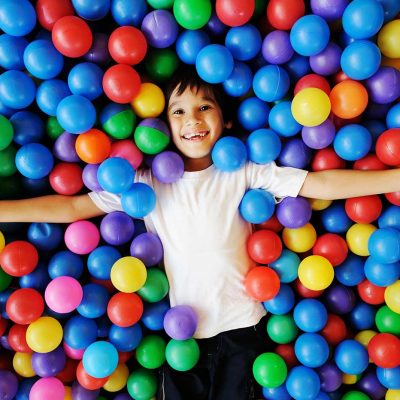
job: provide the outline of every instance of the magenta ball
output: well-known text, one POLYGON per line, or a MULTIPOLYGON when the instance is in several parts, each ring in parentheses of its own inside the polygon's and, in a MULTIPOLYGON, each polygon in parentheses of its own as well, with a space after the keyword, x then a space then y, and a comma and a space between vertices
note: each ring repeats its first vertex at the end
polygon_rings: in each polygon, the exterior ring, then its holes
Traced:
POLYGON ((48 307, 52 310, 60 314, 68 313, 76 309, 82 301, 83 295, 83 290, 81 285, 78 280, 69 276, 60 276, 50 281, 45 290, 45 300, 48 307))
POLYGON ((178 153, 171 151, 163 151, 155 156, 152 162, 151 170, 154 175, 160 182, 165 183, 171 183, 175 182, 181 178, 184 172, 184 163, 182 157, 178 153))
POLYGON ((138 258, 147 266, 152 266, 158 264, 162 260, 163 256, 163 249, 162 244, 158 236, 150 232, 146 232, 140 234, 134 238, 130 246, 130 252, 131 256, 138 258))
POLYGON ((93 223, 89 221, 84 220, 80 220, 72 223, 68 226, 65 232, 64 239, 66 245, 69 250, 77 254, 88 254, 92 251, 98 246, 100 238, 100 234, 97 226, 93 223))
POLYGON ((181 340, 185 340, 193 337, 194 334, 197 327, 198 318, 196 313, 190 306, 184 305, 181 305, 170 308, 172 309, 168 310, 164 318, 164 327, 165 331, 172 339, 181 340))
POLYGON ((65 389, 63 383, 58 379, 54 377, 47 378, 42 378, 34 383, 29 394, 29 400, 41 400, 45 399, 60 400, 64 400, 65 394, 65 389))
POLYGON ((134 234, 135 228, 133 219, 125 213, 120 211, 116 211, 108 214, 104 216, 102 220, 100 225, 100 229, 101 237, 109 244, 117 246, 124 244, 130 241, 134 234))
POLYGON ((328 147, 333 141, 335 137, 336 130, 333 123, 329 118, 321 124, 317 126, 310 127, 304 126, 302 129, 301 134, 303 142, 309 147, 313 149, 320 149, 328 147))
POLYGON ((285 197, 277 206, 276 211, 276 215, 280 223, 285 227, 293 229, 299 228, 303 226, 308 223, 311 217, 312 213, 311 205, 305 198, 301 197, 285 197))

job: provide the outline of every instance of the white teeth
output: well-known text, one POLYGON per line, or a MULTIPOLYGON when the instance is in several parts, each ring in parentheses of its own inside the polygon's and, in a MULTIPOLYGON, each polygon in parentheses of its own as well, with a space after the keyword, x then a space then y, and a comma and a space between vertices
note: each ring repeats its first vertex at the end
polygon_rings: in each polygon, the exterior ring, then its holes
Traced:
POLYGON ((192 133, 190 134, 189 134, 182 136, 186 139, 191 139, 197 137, 203 137, 207 135, 207 133, 192 133))

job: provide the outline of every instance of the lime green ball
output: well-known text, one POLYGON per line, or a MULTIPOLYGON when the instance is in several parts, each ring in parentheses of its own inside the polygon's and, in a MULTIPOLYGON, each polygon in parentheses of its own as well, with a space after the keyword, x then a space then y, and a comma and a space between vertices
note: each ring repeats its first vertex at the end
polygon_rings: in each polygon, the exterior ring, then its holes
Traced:
POLYGON ((47 119, 46 124, 46 133, 50 139, 55 140, 64 132, 64 130, 59 123, 56 117, 55 116, 51 116, 47 119))
POLYGON ((175 0, 173 7, 173 13, 178 24, 182 26, 183 28, 193 30, 199 29, 206 25, 210 18, 212 13, 212 8, 210 0, 175 0))
POLYGON ((296 337, 298 333, 298 329, 291 314, 287 314, 283 315, 272 315, 269 319, 267 323, 267 331, 270 338, 275 342, 281 344, 286 344, 292 342, 296 337))
POLYGON ((12 276, 9 275, 4 272, 2 268, 0 268, 0 292, 4 290, 10 285, 12 280, 12 276))
POLYGON ((345 400, 371 400, 371 398, 362 392, 358 391, 351 391, 349 392, 348 392, 340 399, 345 400))
POLYGON ((165 122, 160 119, 156 118, 147 118, 142 121, 136 128, 134 134, 134 140, 136 145, 143 153, 152 155, 157 154, 165 149, 168 145, 170 141, 170 135, 169 130, 165 122))
POLYGON ((0 150, 3 150, 8 147, 11 143, 13 139, 14 131, 13 127, 11 123, 7 118, 2 115, 0 115, 0 150))
POLYGON ((133 399, 138 400, 148 400, 156 394, 157 390, 157 379, 156 375, 153 371, 142 368, 139 368, 132 372, 129 377, 127 381, 127 389, 129 394, 133 399))
POLYGON ((168 48, 164 49, 160 49, 154 50, 146 57, 145 67, 147 72, 151 79, 157 82, 164 82, 171 78, 174 73, 178 67, 180 62, 178 57, 174 51, 168 48))
POLYGON ((386 305, 380 307, 375 316, 375 322, 378 329, 381 333, 390 333, 400 337, 400 314, 393 311, 386 305))
POLYGON ((154 335, 148 335, 143 338, 139 345, 136 349, 136 358, 140 365, 148 369, 155 369, 161 367, 165 361, 165 354, 166 344, 164 340, 160 336, 154 335))
POLYGON ((194 338, 183 340, 179 340, 171 339, 168 343, 166 347, 166 359, 169 365, 174 369, 180 371, 187 371, 193 368, 197 363, 199 359, 200 355, 200 350, 198 344, 194 338))
POLYGON ((0 177, 7 177, 12 175, 16 173, 17 171, 16 165, 15 162, 15 157, 17 152, 15 147, 11 144, 6 148, 0 151, 0 177))
POLYGON ((152 303, 157 302, 164 298, 167 294, 169 289, 169 285, 168 280, 165 274, 161 269, 155 267, 147 269, 147 276, 145 284, 137 291, 142 300, 152 303))
POLYGON ((174 1, 175 0, 147 0, 147 3, 152 7, 155 9, 168 9, 172 8, 174 1))
POLYGON ((125 139, 129 137, 132 133, 136 125, 136 116, 132 109, 127 109, 110 116, 102 125, 103 130, 110 135, 113 139, 125 139))
POLYGON ((256 380, 261 386, 269 388, 274 388, 282 385, 286 378, 287 374, 287 367, 285 362, 282 357, 275 353, 268 352, 262 354, 257 357, 253 364, 253 374, 256 380))

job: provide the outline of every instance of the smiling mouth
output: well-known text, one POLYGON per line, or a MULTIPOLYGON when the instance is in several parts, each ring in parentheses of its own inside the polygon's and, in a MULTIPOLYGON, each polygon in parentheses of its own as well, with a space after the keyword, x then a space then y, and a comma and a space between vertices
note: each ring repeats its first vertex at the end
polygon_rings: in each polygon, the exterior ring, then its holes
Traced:
POLYGON ((200 132, 190 133, 183 135, 182 138, 189 141, 200 141, 204 139, 210 133, 207 131, 203 131, 205 132, 200 132))

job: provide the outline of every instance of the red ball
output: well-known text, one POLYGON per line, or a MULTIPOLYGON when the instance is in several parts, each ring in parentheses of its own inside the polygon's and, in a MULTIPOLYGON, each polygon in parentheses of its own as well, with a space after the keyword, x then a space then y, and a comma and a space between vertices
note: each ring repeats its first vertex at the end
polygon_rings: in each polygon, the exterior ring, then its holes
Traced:
POLYGON ((103 76, 103 82, 102 80, 103 89, 106 95, 110 100, 121 104, 130 103, 136 96, 140 90, 141 82, 140 76, 134 68, 125 64, 116 64, 107 69, 107 70, 103 76))
POLYGON ((345 339, 347 336, 347 331, 346 324, 343 319, 339 316, 335 314, 328 314, 328 319, 325 327, 321 330, 321 334, 326 340, 330 345, 335 346, 345 339))
POLYGON ((400 191, 395 191, 397 192, 393 192, 384 194, 385 198, 392 204, 398 206, 400 206, 400 191))
POLYGON ((78 193, 82 188, 84 184, 82 177, 82 169, 78 164, 65 162, 61 162, 55 166, 49 175, 49 181, 51 186, 56 193, 63 195, 73 195, 78 193))
POLYGON ((87 373, 84 369, 82 361, 80 361, 77 367, 76 372, 76 377, 79 384, 86 389, 90 390, 94 390, 99 389, 108 381, 109 377, 99 378, 92 377, 92 376, 87 373))
POLYGON ((257 263, 262 264, 267 264, 272 262, 279 258, 282 252, 282 242, 279 236, 274 231, 262 229, 254 232, 249 237, 247 241, 247 250, 249 255, 251 259, 257 263))
POLYGON ((7 330, 8 324, 8 320, 4 318, 3 317, 2 319, 0 315, 0 335, 1 337, 5 332, 7 330))
POLYGON ((370 358, 378 367, 385 368, 397 368, 400 364, 400 340, 395 335, 388 333, 378 333, 372 337, 368 344, 368 353, 370 358))
POLYGON ((89 26, 82 18, 75 16, 67 15, 57 20, 54 24, 52 31, 52 42, 58 51, 65 56, 73 58, 77 58, 82 56, 89 51, 92 45, 93 36, 89 26))
POLYGON ((378 138, 375 146, 376 154, 381 161, 385 164, 391 166, 400 166, 400 128, 392 128, 383 132, 378 138))
POLYGON ((147 50, 147 42, 143 33, 138 29, 132 26, 121 26, 114 30, 109 37, 108 45, 108 49, 111 56, 117 63, 134 65, 140 63, 145 57, 147 50))
POLYGON ((68 383, 73 382, 76 378, 77 371, 77 367, 79 362, 78 360, 74 360, 70 358, 66 357, 66 362, 64 368, 55 376, 59 379, 64 383, 68 383))
POLYGON ((15 324, 11 326, 11 327, 8 333, 7 339, 10 346, 15 352, 32 353, 33 351, 29 346, 26 340, 26 332, 28 328, 28 325, 23 325, 15 324))
POLYGON ((267 6, 267 17, 268 21, 274 28, 282 30, 289 30, 297 20, 301 17, 305 15, 305 5, 303 0, 270 0, 267 6))
POLYGON ((332 266, 336 266, 344 262, 347 257, 348 253, 348 247, 345 239, 340 236, 340 235, 332 233, 327 233, 319 236, 316 241, 313 247, 312 251, 314 255, 319 255, 324 257, 331 262, 332 266))
POLYGON ((250 269, 245 278, 244 282, 246 291, 249 296, 254 299, 261 302, 269 300, 276 296, 279 291, 280 287, 280 282, 278 274, 272 269, 268 267, 264 266, 257 266, 250 269))
POLYGON ((58 1, 50 0, 38 0, 36 4, 36 14, 39 22, 41 26, 49 31, 51 31, 56 21, 65 16, 74 15, 74 8, 72 5, 70 0, 56 0, 58 1))
POLYGON ((370 223, 376 220, 380 215, 382 211, 382 202, 379 195, 371 195, 365 196, 357 197, 346 199, 345 204, 345 211, 349 218, 355 222, 360 223, 370 223))
POLYGON ((41 294, 36 290, 32 288, 21 288, 14 291, 8 298, 6 304, 6 311, 10 319, 17 324, 25 325, 29 324, 39 318, 43 314, 44 308, 44 300, 41 294))
POLYGON ((328 96, 330 92, 331 88, 329 83, 326 78, 322 77, 321 75, 315 74, 307 74, 309 75, 305 75, 298 80, 294 88, 294 95, 295 95, 300 91, 303 89, 308 88, 318 88, 325 92, 328 96))
POLYGON ((135 354, 135 351, 129 351, 125 352, 118 352, 118 362, 121 363, 125 363, 129 361, 135 354))
POLYGON ((118 292, 111 297, 108 304, 107 309, 107 314, 112 323, 120 327, 128 327, 133 325, 139 321, 143 313, 143 303, 140 297, 135 293, 128 293, 118 292))
POLYGON ((307 288, 301 283, 299 279, 294 280, 294 288, 299 296, 303 298, 315 298, 320 296, 325 291, 323 290, 312 290, 307 288))
POLYGON ((224 24, 232 27, 239 26, 246 24, 251 18, 255 10, 255 0, 216 0, 215 10, 218 17, 224 24))
POLYGON ((284 360, 289 370, 290 369, 299 364, 299 363, 295 354, 294 347, 292 344, 280 344, 275 347, 274 352, 281 356, 284 360))
POLYGON ((335 85, 343 81, 351 79, 345 74, 342 70, 333 75, 332 80, 332 84, 335 85))
POLYGON ((274 214, 273 216, 266 221, 265 221, 260 224, 256 224, 256 226, 255 226, 257 230, 262 229, 273 230, 271 231, 277 232, 277 233, 282 231, 283 227, 283 226, 279 221, 276 215, 274 214))
POLYGON ((364 302, 368 304, 375 305, 383 304, 385 301, 384 297, 385 287, 381 287, 373 284, 368 280, 366 279, 357 285, 357 291, 360 297, 364 302))
POLYGON ((364 157, 355 161, 353 165, 353 169, 358 170, 384 170, 389 168, 381 161, 379 159, 375 154, 370 153, 364 157))
POLYGON ((39 258, 38 253, 35 247, 29 242, 20 240, 11 242, 6 245, 0 254, 0 264, 3 270, 8 274, 12 276, 19 277, 26 275, 32 272, 36 267, 38 263, 39 258))
POLYGON ((313 157, 311 164, 311 171, 317 171, 333 169, 343 169, 346 167, 346 163, 343 159, 338 156, 332 147, 327 147, 316 151, 313 157))

